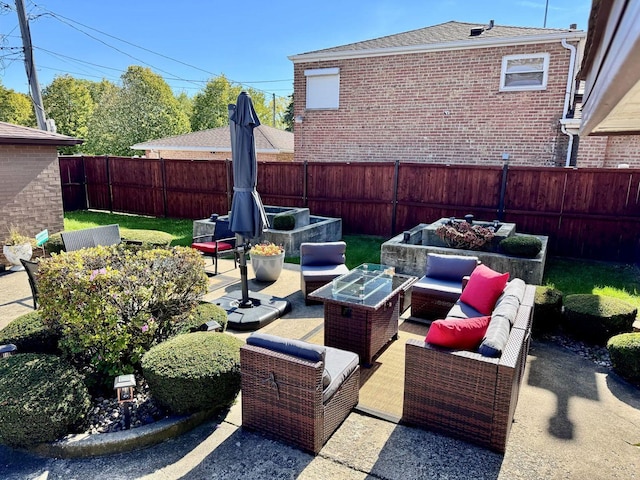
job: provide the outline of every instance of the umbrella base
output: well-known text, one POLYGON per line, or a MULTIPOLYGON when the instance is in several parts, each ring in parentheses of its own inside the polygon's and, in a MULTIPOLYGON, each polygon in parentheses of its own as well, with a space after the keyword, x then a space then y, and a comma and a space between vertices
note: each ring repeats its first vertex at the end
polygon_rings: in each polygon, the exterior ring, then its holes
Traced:
POLYGON ((291 303, 285 299, 257 293, 249 292, 249 301, 250 305, 242 305, 242 292, 236 291, 227 294, 211 302, 226 310, 228 318, 228 328, 236 330, 256 330, 267 325, 281 316, 291 311, 291 303))

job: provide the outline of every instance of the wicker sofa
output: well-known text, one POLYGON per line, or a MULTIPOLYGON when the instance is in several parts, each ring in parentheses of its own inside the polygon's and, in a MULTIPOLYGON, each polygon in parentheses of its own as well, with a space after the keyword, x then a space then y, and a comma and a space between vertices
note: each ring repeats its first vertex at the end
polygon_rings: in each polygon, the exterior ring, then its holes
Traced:
MULTIPOLYGON (((529 347, 535 292, 535 286, 525 285, 513 319, 506 343, 498 357, 485 356, 475 351, 457 350, 435 346, 418 340, 408 339, 406 346, 403 419, 405 423, 441 432, 451 436, 475 443, 499 452, 504 452, 515 411, 529 347)), ((473 310, 459 300, 450 311, 449 316, 461 318, 476 315, 473 310)), ((503 292, 494 309, 494 314, 505 296, 503 292)))

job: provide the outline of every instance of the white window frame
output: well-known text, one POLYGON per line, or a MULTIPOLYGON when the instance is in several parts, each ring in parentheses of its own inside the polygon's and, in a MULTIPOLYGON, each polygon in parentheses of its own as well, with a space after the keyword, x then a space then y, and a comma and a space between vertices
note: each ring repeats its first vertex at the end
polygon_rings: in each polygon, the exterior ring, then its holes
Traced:
POLYGON ((500 82, 500 91, 521 91, 542 90, 546 90, 549 70, 549 53, 538 53, 534 54, 525 54, 504 56, 502 60, 502 64, 500 82), (506 83, 507 75, 510 73, 541 73, 543 74, 542 80, 542 84, 534 85, 527 85, 507 86, 506 83), (534 58, 543 59, 542 71, 538 69, 523 70, 516 72, 508 72, 507 70, 509 62, 513 60, 527 59, 534 58))
POLYGON ((339 106, 340 80, 340 68, 323 68, 317 69, 304 70, 304 74, 306 78, 306 110, 337 110, 339 106))

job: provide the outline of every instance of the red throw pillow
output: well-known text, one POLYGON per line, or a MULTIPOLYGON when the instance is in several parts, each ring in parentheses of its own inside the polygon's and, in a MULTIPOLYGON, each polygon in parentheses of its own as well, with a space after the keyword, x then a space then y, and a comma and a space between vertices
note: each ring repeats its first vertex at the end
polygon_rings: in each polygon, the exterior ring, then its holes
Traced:
POLYGON ((473 271, 467 284, 462 293, 460 300, 484 315, 490 315, 495 305, 497 300, 503 291, 509 278, 509 272, 501 274, 484 265, 479 265, 473 271))
POLYGON ((483 339, 491 318, 490 316, 484 316, 464 319, 453 319, 437 320, 432 323, 425 338, 425 342, 435 345, 456 349, 469 350, 476 350, 483 339))

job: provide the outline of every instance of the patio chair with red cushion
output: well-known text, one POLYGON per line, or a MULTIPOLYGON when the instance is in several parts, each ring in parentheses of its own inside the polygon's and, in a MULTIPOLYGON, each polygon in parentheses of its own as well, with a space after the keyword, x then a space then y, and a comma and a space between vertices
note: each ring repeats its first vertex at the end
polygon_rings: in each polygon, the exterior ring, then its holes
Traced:
POLYGON ((233 255, 234 263, 234 268, 237 268, 236 237, 228 228, 228 224, 216 221, 214 233, 194 237, 191 247, 201 252, 204 256, 208 256, 212 258, 212 262, 214 266, 214 275, 218 275, 218 260, 221 256, 228 255, 233 255))

